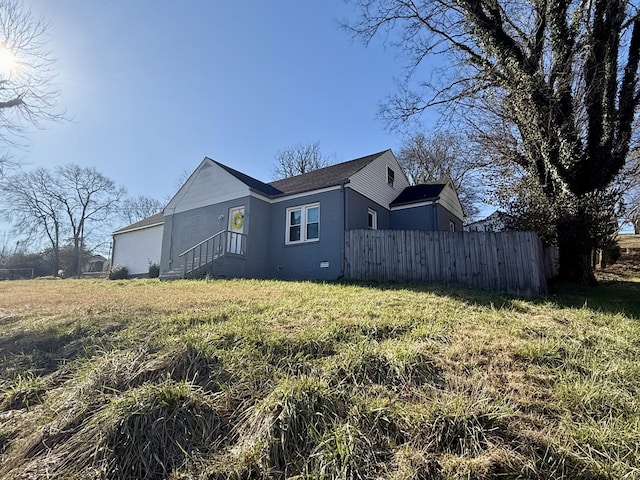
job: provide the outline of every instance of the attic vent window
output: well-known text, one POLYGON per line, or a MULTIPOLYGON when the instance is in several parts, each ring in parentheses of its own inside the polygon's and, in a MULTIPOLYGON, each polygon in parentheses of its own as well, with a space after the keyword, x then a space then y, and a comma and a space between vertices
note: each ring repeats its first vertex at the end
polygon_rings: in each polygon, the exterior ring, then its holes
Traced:
POLYGON ((387 167, 387 183, 392 187, 393 187, 394 181, 394 176, 395 176, 393 168, 387 167))

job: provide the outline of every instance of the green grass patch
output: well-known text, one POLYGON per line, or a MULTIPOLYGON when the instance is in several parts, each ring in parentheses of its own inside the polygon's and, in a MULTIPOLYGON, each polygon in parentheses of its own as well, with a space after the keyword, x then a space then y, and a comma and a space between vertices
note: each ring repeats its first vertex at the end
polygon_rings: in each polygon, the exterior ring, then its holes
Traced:
POLYGON ((111 281, 53 281, 0 282, 0 478, 189 479, 355 478, 364 479, 533 479, 542 478, 585 479, 640 478, 640 367, 638 363, 640 344, 640 282, 609 282, 592 290, 562 286, 546 299, 526 300, 419 285, 379 285, 245 280, 160 282, 156 280, 111 281))

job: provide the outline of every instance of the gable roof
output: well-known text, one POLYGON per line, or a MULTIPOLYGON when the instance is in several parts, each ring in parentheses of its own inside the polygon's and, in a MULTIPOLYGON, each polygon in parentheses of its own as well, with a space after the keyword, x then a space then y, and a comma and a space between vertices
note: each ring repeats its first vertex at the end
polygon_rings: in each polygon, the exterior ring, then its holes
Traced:
POLYGON ((269 185, 284 194, 292 194, 339 185, 349 180, 350 177, 382 155, 390 150, 387 150, 349 161, 340 163, 299 175, 272 182, 269 185))
POLYGON ((129 225, 121 228, 113 232, 113 234, 125 233, 126 232, 163 224, 164 222, 164 215, 162 211, 158 213, 144 219, 129 225))
POLYGON ((438 199, 443 189, 446 187, 447 183, 432 183, 428 184, 420 184, 407 187, 390 203, 390 207, 433 200, 438 199))
POLYGON ((214 163, 219 166, 252 189, 265 195, 270 196, 274 196, 284 193, 271 185, 263 182, 216 161, 209 159, 214 163))

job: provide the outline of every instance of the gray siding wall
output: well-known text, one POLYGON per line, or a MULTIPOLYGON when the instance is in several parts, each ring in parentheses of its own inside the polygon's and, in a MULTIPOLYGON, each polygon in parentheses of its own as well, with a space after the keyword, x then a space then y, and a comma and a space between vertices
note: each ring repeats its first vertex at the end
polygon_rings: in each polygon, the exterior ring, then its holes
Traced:
POLYGON ((273 276, 270 259, 271 253, 271 247, 270 242, 273 219, 272 221, 273 206, 264 201, 254 197, 250 197, 248 205, 248 210, 245 206, 245 220, 250 220, 246 223, 245 232, 249 234, 247 238, 247 260, 246 273, 248 277, 255 278, 269 278, 273 276))
POLYGON ((438 230, 443 231, 449 231, 450 229, 449 223, 450 221, 454 223, 456 232, 463 232, 463 223, 461 219, 446 208, 439 204, 437 205, 438 213, 438 230))
POLYGON ((371 208, 377 212, 378 229, 385 230, 390 228, 390 213, 388 209, 371 200, 350 188, 346 188, 346 194, 347 230, 356 229, 368 229, 368 209, 371 208))
MULTIPOLYGON (((394 230, 410 230, 433 231, 439 229, 438 220, 438 209, 436 204, 422 206, 391 211, 390 228, 394 230)), ((447 226, 446 230, 448 230, 448 219, 447 226)))
POLYGON ((187 211, 165 216, 161 257, 161 272, 182 267, 182 259, 179 254, 216 233, 227 228, 229 208, 244 205, 245 209, 244 233, 249 234, 251 219, 249 196, 229 201, 218 204, 202 207, 187 211))
POLYGON ((271 264, 267 275, 272 278, 329 280, 336 279, 341 276, 342 272, 344 241, 344 204, 343 199, 344 189, 332 191, 279 202, 272 205, 272 222, 270 242, 271 248, 271 264), (285 245, 286 223, 286 208, 305 205, 316 202, 320 202, 320 226, 319 241, 293 245, 285 245), (329 262, 329 268, 320 268, 320 262, 329 262))

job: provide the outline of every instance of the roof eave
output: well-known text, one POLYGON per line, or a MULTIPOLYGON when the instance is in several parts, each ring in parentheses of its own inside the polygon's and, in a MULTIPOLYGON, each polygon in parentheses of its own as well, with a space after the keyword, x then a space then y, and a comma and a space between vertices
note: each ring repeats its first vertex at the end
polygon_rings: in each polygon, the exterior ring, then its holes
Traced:
POLYGON ((392 207, 403 206, 414 204, 419 204, 429 202, 433 203, 437 203, 439 201, 439 197, 429 197, 431 198, 426 198, 422 199, 403 202, 395 203, 393 202, 389 204, 390 208, 392 207))
POLYGON ((154 223, 153 224, 145 225, 133 228, 128 228, 122 229, 112 232, 112 236, 114 235, 131 232, 159 226, 164 224, 164 220, 160 222, 154 223))

